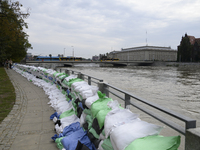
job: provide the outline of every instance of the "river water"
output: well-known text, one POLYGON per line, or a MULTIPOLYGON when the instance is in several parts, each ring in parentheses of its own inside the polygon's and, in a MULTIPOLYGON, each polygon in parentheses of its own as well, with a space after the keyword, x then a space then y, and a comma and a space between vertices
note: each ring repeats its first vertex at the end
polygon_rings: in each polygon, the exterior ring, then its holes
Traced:
MULTIPOLYGON (((160 105, 164 107, 174 111, 191 118, 197 120, 197 127, 200 127, 200 67, 189 67, 185 66, 177 67, 155 66, 140 66, 118 67, 99 67, 98 65, 94 65, 78 65, 67 69, 81 72, 92 76, 97 78, 102 79, 112 85, 129 92, 137 96, 160 105)), ((157 123, 156 121, 151 121, 153 120, 142 113, 138 111, 137 113, 140 113, 141 119, 146 120, 150 122, 157 123)), ((165 135, 175 135, 179 134, 179 133, 167 130, 162 133, 165 135)), ((180 149, 184 149, 183 146, 184 141, 182 136, 182 144, 180 149)))

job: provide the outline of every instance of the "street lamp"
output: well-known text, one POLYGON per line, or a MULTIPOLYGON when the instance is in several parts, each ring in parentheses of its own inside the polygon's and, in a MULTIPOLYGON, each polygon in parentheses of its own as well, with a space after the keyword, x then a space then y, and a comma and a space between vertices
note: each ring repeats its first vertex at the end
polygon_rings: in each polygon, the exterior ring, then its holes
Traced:
POLYGON ((72 47, 72 50, 73 60, 74 62, 74 46, 70 46, 72 47))
POLYGON ((62 57, 65 57, 65 47, 64 50, 64 56, 62 57))

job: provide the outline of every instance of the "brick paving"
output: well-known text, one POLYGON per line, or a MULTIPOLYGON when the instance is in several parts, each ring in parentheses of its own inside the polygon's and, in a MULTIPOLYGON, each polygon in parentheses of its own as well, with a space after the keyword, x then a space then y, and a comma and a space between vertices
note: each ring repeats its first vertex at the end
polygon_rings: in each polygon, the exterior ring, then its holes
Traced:
POLYGON ((16 95, 16 100, 12 110, 11 111, 8 116, 4 119, 0 125, 0 150, 47 150, 45 149, 52 150, 57 150, 56 145, 51 138, 56 132, 54 130, 54 123, 49 119, 50 115, 56 112, 47 104, 49 100, 43 89, 36 86, 29 81, 25 78, 13 70, 11 69, 6 70, 6 71, 15 89, 16 95))

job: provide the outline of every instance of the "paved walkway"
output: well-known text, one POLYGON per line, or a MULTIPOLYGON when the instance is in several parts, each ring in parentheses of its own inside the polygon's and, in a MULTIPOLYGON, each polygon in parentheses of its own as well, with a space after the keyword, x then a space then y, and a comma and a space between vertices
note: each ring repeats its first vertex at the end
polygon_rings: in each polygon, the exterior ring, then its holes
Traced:
POLYGON ((0 125, 0 150, 57 150, 56 145, 51 138, 55 134, 53 121, 50 120, 49 116, 55 112, 47 103, 49 101, 47 96, 42 89, 36 86, 30 82, 25 78, 13 70, 9 69, 6 71, 12 82, 14 86, 16 94, 16 100, 15 104, 13 108, 9 114, 0 125))

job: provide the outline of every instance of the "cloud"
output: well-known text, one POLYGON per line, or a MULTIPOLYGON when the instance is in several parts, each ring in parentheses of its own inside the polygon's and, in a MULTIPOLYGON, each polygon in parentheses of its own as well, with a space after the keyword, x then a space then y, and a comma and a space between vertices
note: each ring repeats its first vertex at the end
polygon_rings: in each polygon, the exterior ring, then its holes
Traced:
POLYGON ((119 50, 123 47, 130 47, 146 45, 146 37, 149 45, 162 46, 170 46, 175 49, 179 43, 182 36, 186 32, 197 37, 198 37, 200 21, 200 1, 196 0, 191 1, 189 0, 178 0, 174 1, 170 0, 153 0, 155 1, 142 0, 138 1, 134 0, 85 0, 66 0, 22 0, 20 1, 24 6, 26 8, 31 6, 31 14, 27 21, 29 24, 29 28, 27 31, 30 36, 29 39, 34 49, 30 52, 35 53, 42 51, 47 54, 50 52, 55 53, 60 50, 62 53, 64 48, 71 50, 71 46, 74 46, 75 50, 75 54, 88 58, 101 53, 106 53, 112 50, 119 50))

